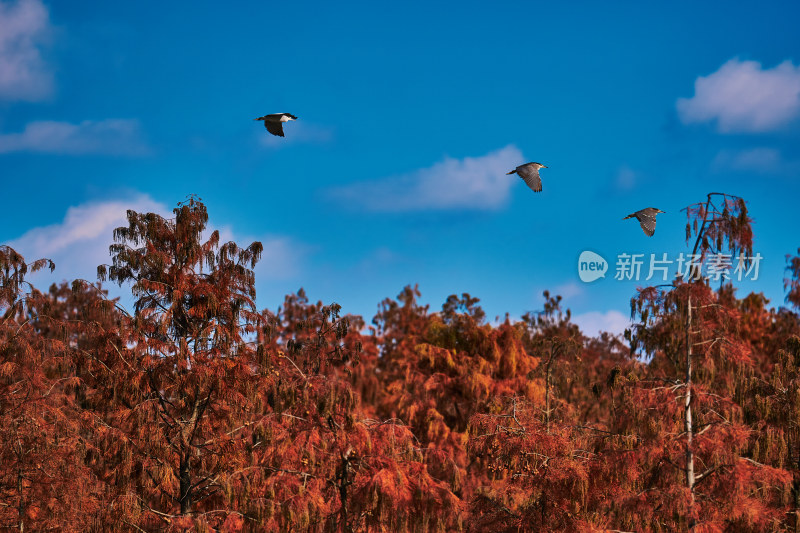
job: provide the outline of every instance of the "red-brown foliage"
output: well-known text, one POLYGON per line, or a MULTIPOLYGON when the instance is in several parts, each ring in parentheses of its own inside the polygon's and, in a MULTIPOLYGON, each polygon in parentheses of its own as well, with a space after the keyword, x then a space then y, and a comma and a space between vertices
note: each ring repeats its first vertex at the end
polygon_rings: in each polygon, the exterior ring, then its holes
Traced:
MULTIPOLYGON (((111 265, 99 267, 100 278, 131 285, 135 305, 131 315, 108 298, 102 285, 78 281, 39 292, 27 283, 26 274, 53 264, 45 259, 29 263, 12 249, 0 246, 0 528, 21 531, 414 531, 797 531, 800 527, 800 323, 793 311, 769 308, 762 294, 739 298, 729 283, 715 290, 701 280, 676 280, 671 286, 642 288, 631 303, 637 322, 624 339, 606 333, 590 339, 579 330, 557 296, 545 292, 543 310, 492 326, 473 295, 450 295, 437 313, 421 303, 418 287, 405 287, 396 299, 384 299, 369 327, 361 317, 344 314, 339 305, 310 301, 302 289, 273 311, 256 309, 254 268, 262 248, 258 242, 242 248, 207 230, 208 212, 200 200, 192 196, 167 219, 151 213, 128 212, 128 225, 115 231, 111 265)), ((752 252, 752 229, 744 201, 727 195, 714 194, 687 209, 695 254, 752 252)), ((789 301, 795 305, 797 268, 790 262, 789 301)))

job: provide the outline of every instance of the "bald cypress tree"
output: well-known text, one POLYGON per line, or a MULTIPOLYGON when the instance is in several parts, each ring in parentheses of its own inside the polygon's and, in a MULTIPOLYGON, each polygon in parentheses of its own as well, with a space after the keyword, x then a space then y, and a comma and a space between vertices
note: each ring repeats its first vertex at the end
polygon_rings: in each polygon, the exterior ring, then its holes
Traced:
POLYGON ((720 193, 710 193, 706 201, 688 206, 687 241, 693 241, 692 257, 683 277, 677 277, 671 285, 641 289, 632 302, 632 315, 640 319, 630 334, 632 348, 648 358, 647 370, 631 388, 621 421, 641 442, 636 452, 642 468, 637 485, 643 490, 627 499, 624 527, 635 527, 656 523, 663 529, 760 531, 770 527, 781 514, 778 501, 786 481, 785 473, 755 462, 747 456, 750 429, 745 425, 740 396, 753 365, 749 347, 738 331, 739 309, 726 304, 728 291, 723 284, 719 293, 713 290, 708 277, 702 278, 700 266, 703 261, 724 253, 736 267, 738 258, 752 257, 752 230, 744 199, 720 193))
POLYGON ((10 247, 0 245, 0 531, 79 530, 97 506, 91 474, 83 463, 83 443, 80 418, 70 391, 80 384, 73 371, 72 358, 74 350, 66 339, 60 322, 57 335, 43 335, 43 322, 51 323, 45 315, 47 297, 33 288, 26 279, 26 275, 46 267, 54 268, 52 261, 40 260, 27 263, 23 257, 10 247))
POLYGON ((105 445, 110 463, 109 479, 118 489, 117 502, 120 520, 140 527, 188 522, 178 517, 192 517, 191 523, 204 524, 210 519, 204 513, 215 508, 218 517, 226 514, 221 495, 221 477, 235 465, 237 442, 235 436, 247 405, 246 391, 252 356, 246 341, 261 319, 255 308, 254 267, 263 249, 258 241, 243 249, 232 242, 222 243, 216 230, 205 239, 208 217, 205 205, 194 196, 174 209, 174 218, 167 219, 153 213, 127 212, 128 226, 115 229, 111 265, 98 267, 99 278, 131 284, 135 312, 121 335, 125 342, 105 383, 100 384, 116 402, 117 409, 108 415, 105 445))

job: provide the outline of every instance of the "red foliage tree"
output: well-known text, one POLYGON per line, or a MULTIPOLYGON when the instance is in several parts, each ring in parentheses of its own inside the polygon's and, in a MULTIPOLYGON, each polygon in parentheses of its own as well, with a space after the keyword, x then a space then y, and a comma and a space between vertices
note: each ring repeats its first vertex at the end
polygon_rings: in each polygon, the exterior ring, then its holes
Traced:
POLYGON ((111 246, 112 266, 97 268, 101 279, 106 277, 119 283, 132 282, 136 314, 121 325, 117 333, 121 343, 109 343, 96 371, 104 377, 96 383, 102 394, 114 401, 114 408, 104 412, 98 427, 99 448, 104 450, 106 482, 115 489, 115 501, 105 519, 118 527, 179 529, 191 523, 200 528, 218 525, 237 512, 226 507, 223 493, 225 474, 240 461, 238 433, 247 422, 248 399, 245 393, 252 386, 251 351, 246 336, 254 333, 261 316, 256 312, 253 268, 263 249, 258 241, 243 250, 232 242, 221 244, 216 230, 203 240, 208 217, 204 204, 193 197, 175 209, 175 219, 165 219, 153 213, 128 212, 128 226, 115 229, 116 244, 111 246))
MULTIPOLYGON (((288 297, 276 312, 255 309, 254 268, 262 248, 257 242, 244 249, 207 230, 208 212, 194 196, 174 209, 174 218, 128 212, 128 226, 115 230, 111 265, 99 267, 100 278, 131 285, 135 302, 132 316, 116 305, 99 284, 63 283, 41 293, 27 283, 26 274, 51 265, 46 259, 29 264, 9 247, 0 247, 0 528, 17 530, 106 531, 291 531, 330 532, 403 531, 800 531, 800 320, 790 309, 769 309, 762 294, 738 298, 731 283, 713 291, 696 269, 667 286, 642 288, 631 304, 638 322, 627 335, 631 350, 615 335, 585 336, 557 297, 545 292, 544 311, 489 325, 477 297, 450 295, 438 313, 419 303, 420 291, 414 286, 381 303, 370 327, 335 304, 311 303, 302 290, 288 297)), ((714 193, 688 209, 687 237, 697 258, 726 253, 736 260, 752 255, 752 233, 745 203, 740 198, 714 193)), ((800 268, 791 261, 787 300, 792 303, 800 268)))
POLYGON ((260 502, 255 512, 265 528, 276 530, 306 529, 312 531, 360 531, 367 530, 448 531, 457 526, 455 518, 459 503, 446 484, 435 479, 427 470, 428 456, 408 427, 395 419, 377 420, 365 414, 351 381, 359 371, 365 338, 357 331, 364 325, 359 317, 340 317, 338 305, 310 304, 302 291, 288 298, 276 315, 268 315, 259 348, 268 380, 260 390, 263 419, 252 429, 251 466, 241 472, 253 503, 260 502))
POLYGON ((66 339, 43 335, 41 309, 47 305, 47 297, 34 289, 29 290, 25 275, 48 266, 53 270, 54 266, 48 259, 26 264, 24 258, 8 247, 2 246, 0 250, 0 528, 19 531, 56 529, 77 530, 90 518, 97 507, 96 490, 91 474, 83 462, 85 449, 80 415, 70 391, 81 383, 72 366, 72 348, 66 339))
MULTIPOLYGON (((631 388, 630 399, 625 405, 625 422, 640 442, 635 456, 642 469, 638 485, 644 489, 636 498, 626 498, 626 510, 619 515, 633 528, 656 523, 667 529, 691 529, 695 531, 714 531, 728 529, 759 531, 767 529, 781 517, 780 501, 788 479, 785 472, 753 461, 748 455, 750 431, 743 423, 743 412, 736 398, 743 387, 743 377, 752 372, 753 362, 748 345, 738 336, 737 327, 740 315, 737 309, 725 304, 725 290, 716 295, 703 280, 697 279, 698 268, 687 284, 678 278, 669 290, 653 287, 642 290, 632 301, 632 313, 642 318, 631 336, 632 348, 641 348, 650 359, 646 371, 631 388)), ((744 200, 712 192, 705 203, 688 207, 687 240, 695 236, 694 253, 700 256, 727 251, 734 257, 740 250, 749 256, 752 252, 752 234, 744 200), (713 203, 718 196, 722 206, 713 203)))

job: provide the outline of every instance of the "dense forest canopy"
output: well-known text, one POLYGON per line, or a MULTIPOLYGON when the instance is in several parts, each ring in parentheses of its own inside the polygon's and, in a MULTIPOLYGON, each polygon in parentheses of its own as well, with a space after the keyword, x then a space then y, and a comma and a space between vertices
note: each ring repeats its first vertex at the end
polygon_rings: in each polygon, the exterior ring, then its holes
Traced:
MULTIPOLYGON (((192 197, 175 208, 173 218, 128 211, 128 225, 114 231, 110 264, 98 267, 100 282, 66 282, 43 290, 29 284, 29 273, 54 266, 48 259, 24 258, 8 246, 0 246, 0 529, 23 531, 590 531, 800 531, 800 319, 792 309, 771 307, 761 294, 739 295, 730 281, 715 286, 697 276, 677 277, 669 285, 641 288, 630 301, 634 325, 623 338, 606 333, 590 338, 573 323, 559 296, 545 292, 541 311, 497 324, 489 323, 475 296, 451 295, 438 311, 420 303, 420 289, 411 285, 381 303, 369 323, 332 303, 312 302, 301 288, 274 311, 256 308, 254 271, 263 246, 221 242, 218 232, 207 233, 208 211, 199 199, 192 197), (127 284, 136 303, 130 315, 109 299, 101 282, 127 284)), ((744 199, 712 193, 687 209, 687 242, 696 254, 752 252, 752 227, 744 199)), ((787 258, 787 303, 800 308, 800 257, 787 258)))

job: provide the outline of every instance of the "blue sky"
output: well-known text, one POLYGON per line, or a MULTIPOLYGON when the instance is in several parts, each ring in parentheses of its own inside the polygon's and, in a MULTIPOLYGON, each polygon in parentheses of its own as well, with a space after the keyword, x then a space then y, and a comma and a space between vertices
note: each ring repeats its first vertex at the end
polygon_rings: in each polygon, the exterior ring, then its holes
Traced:
POLYGON ((675 255, 684 250, 685 207, 714 190, 744 196, 754 219, 755 248, 763 257, 758 280, 738 283, 740 293, 762 290, 774 305, 782 305, 785 256, 800 248, 795 212, 800 183, 800 5, 796 2, 613 3, 577 2, 346 3, 257 2, 224 8, 217 2, 43 2, 39 0, 0 0, 0 177, 3 193, 0 238, 30 257, 51 256, 58 265, 54 276, 33 278, 38 286, 60 278, 94 278, 96 263, 107 261, 111 234, 128 208, 166 212, 192 192, 208 204, 212 224, 240 244, 261 239, 267 250, 258 271, 259 307, 277 308, 285 295, 303 286, 311 298, 341 303, 346 311, 372 317, 380 300, 397 295, 405 284, 419 284, 425 302, 437 309, 449 294, 467 292, 480 298, 488 316, 519 315, 542 307, 542 290, 560 293, 589 334, 600 327, 621 331, 636 283, 603 278, 587 285, 578 279, 577 258, 583 250, 592 250, 614 263, 619 252, 675 255), (526 161, 541 161, 544 192, 535 194, 507 171, 526 161), (285 126, 286 138, 270 137, 253 118, 272 112, 292 112, 300 119, 285 126), (648 238, 625 215, 649 205, 663 209, 654 238, 648 238))

